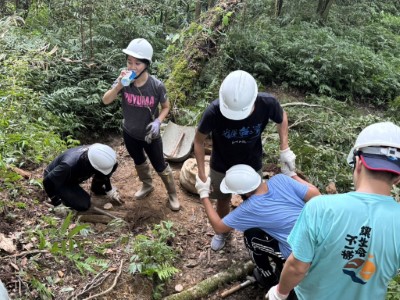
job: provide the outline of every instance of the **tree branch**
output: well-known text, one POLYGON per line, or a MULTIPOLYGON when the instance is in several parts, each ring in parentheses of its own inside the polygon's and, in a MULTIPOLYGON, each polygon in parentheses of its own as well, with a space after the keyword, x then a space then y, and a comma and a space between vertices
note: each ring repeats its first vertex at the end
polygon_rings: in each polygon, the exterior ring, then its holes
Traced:
POLYGON ((120 265, 117 273, 111 286, 106 290, 102 292, 84 299, 85 300, 93 299, 94 298, 104 295, 108 293, 115 287, 119 277, 121 274, 124 261, 124 259, 122 259, 120 263, 120 265))

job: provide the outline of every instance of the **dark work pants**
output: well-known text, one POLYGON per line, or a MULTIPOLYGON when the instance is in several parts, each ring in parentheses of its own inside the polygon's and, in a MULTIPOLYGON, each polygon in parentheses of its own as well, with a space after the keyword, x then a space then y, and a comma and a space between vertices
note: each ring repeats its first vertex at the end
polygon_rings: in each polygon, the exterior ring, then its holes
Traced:
MULTIPOLYGON (((66 184, 54 191, 52 185, 48 186, 44 185, 44 188, 48 196, 51 198, 53 205, 58 205, 62 202, 65 206, 69 207, 78 211, 85 211, 89 209, 91 204, 91 198, 89 194, 78 184, 66 184)), ((99 195, 106 195, 106 191, 111 190, 112 187, 109 176, 95 174, 92 179, 91 186, 91 190, 94 194, 99 195)), ((44 175, 45 179, 48 173, 45 169, 44 175)), ((113 170, 113 173, 117 167, 117 163, 113 170)))
POLYGON ((259 228, 252 228, 244 231, 244 239, 246 247, 247 248, 252 259, 256 265, 262 275, 269 280, 278 280, 284 264, 285 260, 280 252, 278 241, 259 228), (269 260, 271 260, 274 262, 276 267, 274 269, 269 260))
POLYGON ((142 141, 131 137, 124 130, 123 136, 126 148, 131 157, 132 157, 136 166, 143 164, 146 160, 146 153, 154 169, 159 173, 163 172, 166 169, 167 165, 164 158, 162 141, 161 137, 154 139, 149 145, 146 141, 142 141))
MULTIPOLYGON (((258 228, 250 228, 244 232, 244 239, 245 245, 248 250, 251 257, 256 266, 266 281, 272 285, 278 284, 280 275, 284 265, 285 260, 280 251, 279 245, 278 241, 262 230, 258 228), (271 264, 271 260, 275 264, 275 268, 271 264)), ((296 300, 297 298, 293 290, 287 300, 296 300)))
POLYGON ((63 186, 57 191, 57 195, 61 200, 65 206, 69 207, 78 211, 85 211, 89 209, 91 203, 90 199, 90 195, 79 185, 65 185, 67 186, 63 186))

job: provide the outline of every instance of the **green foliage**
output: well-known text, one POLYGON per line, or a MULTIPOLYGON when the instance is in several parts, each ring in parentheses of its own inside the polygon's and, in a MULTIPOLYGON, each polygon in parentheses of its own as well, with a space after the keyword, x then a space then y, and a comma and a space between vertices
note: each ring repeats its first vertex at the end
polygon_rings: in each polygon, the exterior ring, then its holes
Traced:
POLYGON ((224 26, 228 26, 229 25, 230 17, 232 16, 233 12, 229 12, 223 16, 222 23, 224 26))
MULTIPOLYGON (((226 74, 235 69, 244 69, 253 74, 260 83, 260 90, 269 85, 279 84, 285 87, 293 87, 309 95, 304 101, 317 106, 285 106, 290 121, 289 142, 297 157, 297 165, 322 191, 329 181, 334 181, 339 191, 351 190, 351 172, 345 162, 348 150, 362 127, 381 120, 393 120, 399 123, 400 93, 400 7, 397 0, 372 1, 336 0, 323 24, 317 18, 315 13, 317 2, 303 0, 297 1, 285 1, 280 18, 273 18, 274 0, 246 1, 237 5, 232 11, 218 6, 193 23, 195 1, 118 0, 80 1, 55 0, 51 1, 31 1, 26 19, 17 16, 0 19, 0 59, 2 66, 0 73, 0 190, 7 190, 10 200, 25 192, 17 182, 22 178, 6 167, 10 164, 32 168, 49 161, 66 148, 78 144, 74 139, 88 131, 97 138, 103 130, 118 130, 122 119, 119 102, 105 107, 100 101, 126 63, 122 49, 135 37, 146 37, 155 49, 152 71, 165 81, 172 105, 171 116, 183 125, 196 125, 207 104, 218 96, 219 86, 226 74), (370 112, 370 103, 386 108, 374 114, 370 112), (354 107, 361 102, 363 107, 354 107)), ((178 271, 172 266, 176 255, 170 245, 173 235, 170 223, 161 223, 148 235, 137 235, 133 244, 134 253, 131 258, 130 273, 140 272, 158 282, 154 289, 154 299, 162 296, 162 283, 178 271)), ((65 219, 59 234, 58 220, 47 216, 42 224, 33 230, 40 249, 51 250, 57 259, 68 258, 81 273, 92 272, 107 265, 106 261, 89 256, 83 251, 88 242, 84 237, 85 227, 72 229, 70 216, 65 219)), ((277 162, 279 137, 274 126, 269 126, 264 135, 265 162, 277 162)), ((30 283, 40 294, 40 298, 53 297, 45 284, 34 280, 30 283)), ((398 278, 390 284, 388 296, 397 299, 399 285, 398 278)), ((1 200, 0 211, 23 206, 17 202, 12 205, 9 200, 1 200)), ((112 245, 104 244, 94 249, 101 254, 112 245)), ((7 1, 6 13, 12 13, 16 8, 7 1)), ((279 99, 285 104, 291 104, 285 99, 279 99)), ((398 188, 392 192, 398 198, 398 188)), ((41 186, 39 181, 30 184, 41 186)))
POLYGON ((156 224, 152 230, 150 236, 142 235, 140 234, 135 237, 133 244, 133 254, 130 260, 129 272, 133 274, 138 272, 149 277, 154 280, 155 286, 156 286, 153 295, 153 299, 159 299, 159 291, 161 287, 160 282, 166 281, 179 271, 172 264, 176 256, 174 249, 170 246, 171 240, 175 235, 175 234, 172 230, 173 223, 169 221, 163 221, 159 224, 156 224))
POLYGON ((60 228, 56 227, 49 227, 44 230, 37 229, 36 233, 39 239, 39 250, 48 249, 53 255, 61 255, 65 256, 69 253, 71 254, 77 251, 82 254, 83 249, 80 241, 76 239, 81 230, 88 228, 89 226, 84 224, 75 226, 72 230, 68 230, 71 224, 71 219, 73 215, 71 211, 64 220, 60 228))
POLYGON ((397 275, 393 280, 389 282, 388 290, 386 296, 385 300, 399 300, 400 298, 400 275, 397 275))
POLYGON ((46 285, 40 282, 37 278, 33 277, 32 278, 30 281, 31 286, 32 284, 32 288, 36 290, 39 294, 40 295, 40 299, 46 300, 50 300, 53 299, 53 294, 50 289, 51 288, 46 287, 46 285))
POLYGON ((176 119, 179 117, 181 113, 179 108, 186 105, 183 105, 186 101, 188 95, 189 95, 195 79, 197 75, 195 71, 190 70, 187 60, 183 57, 178 57, 173 61, 174 69, 169 78, 165 84, 168 91, 172 91, 168 95, 171 100, 172 112, 176 119))
MULTIPOLYGON (((224 53, 229 59, 232 69, 246 69, 257 76, 264 83, 281 83, 285 82, 290 86, 296 87, 308 92, 330 95, 344 99, 368 100, 376 104, 381 104, 389 101, 399 94, 400 88, 400 60, 398 55, 394 57, 393 53, 400 53, 400 43, 396 42, 388 43, 386 46, 379 44, 380 48, 372 46, 373 40, 387 33, 385 28, 371 24, 371 30, 367 35, 359 29, 349 29, 341 35, 327 27, 321 27, 310 23, 290 24, 283 29, 267 19, 259 19, 256 25, 250 24, 244 28, 240 26, 233 27, 228 34, 227 42, 223 47, 224 53), (254 28, 268 28, 268 30, 255 31, 254 28), (360 40, 361 33, 365 38, 360 40)), ((390 42, 400 38, 392 35, 386 39, 390 42)))
MULTIPOLYGON (((296 167, 309 177, 310 181, 323 191, 329 182, 334 182, 339 192, 345 192, 352 189, 352 175, 351 170, 346 161, 349 152, 360 131, 367 126, 373 123, 383 121, 392 121, 397 123, 396 119, 391 119, 383 115, 367 113, 363 110, 357 109, 335 99, 327 97, 310 96, 304 100, 304 105, 293 105, 285 99, 280 99, 283 103, 284 108, 288 115, 290 128, 289 133, 289 141, 291 149, 297 154, 296 167), (306 105, 314 105, 312 108, 306 105)), ((264 136, 264 150, 267 155, 264 163, 278 163, 278 151, 279 137, 276 133, 276 126, 268 126, 264 136)))
POLYGON ((73 214, 70 212, 59 227, 57 220, 51 217, 44 217, 43 219, 44 223, 33 230, 31 233, 37 237, 39 250, 48 250, 55 256, 65 257, 71 261, 82 274, 84 274, 88 272, 95 273, 97 268, 99 267, 103 269, 108 267, 108 262, 102 259, 97 258, 93 256, 86 256, 84 245, 87 241, 83 238, 88 232, 89 226, 86 224, 72 224, 72 218, 73 214))
POLYGON ((3 54, 1 58, 3 67, 0 73, 0 79, 2 83, 0 87, 0 154, 1 162, 0 164, 1 172, 8 172, 4 169, 7 164, 14 164, 20 166, 30 167, 51 159, 60 151, 66 148, 67 143, 60 138, 56 133, 62 121, 44 109, 40 103, 38 93, 33 90, 26 87, 26 83, 30 80, 30 73, 32 69, 39 68, 36 64, 36 56, 40 56, 40 51, 32 49, 38 46, 38 40, 25 40, 25 42, 19 41, 19 29, 12 26, 16 23, 12 23, 9 18, 0 21, 5 26, 9 26, 7 31, 3 39, 4 43, 0 44, 0 49, 3 54), (18 43, 14 41, 18 38, 18 43))

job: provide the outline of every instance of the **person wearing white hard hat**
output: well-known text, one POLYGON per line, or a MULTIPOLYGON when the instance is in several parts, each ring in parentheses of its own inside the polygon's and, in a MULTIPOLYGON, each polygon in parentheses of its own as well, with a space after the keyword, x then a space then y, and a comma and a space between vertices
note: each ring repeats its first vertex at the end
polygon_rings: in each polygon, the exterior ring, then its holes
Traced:
POLYGON ((136 38, 130 42, 126 49, 123 50, 127 57, 127 68, 122 71, 110 89, 103 95, 103 104, 111 104, 121 93, 122 99, 123 127, 123 137, 127 150, 134 161, 136 170, 139 178, 142 183, 141 188, 135 193, 134 197, 138 200, 147 197, 154 189, 150 167, 148 160, 161 178, 168 192, 168 203, 171 210, 176 211, 180 210, 180 205, 177 195, 172 170, 164 158, 162 140, 160 134, 160 125, 169 113, 170 107, 166 89, 163 83, 155 77, 150 74, 148 69, 152 61, 153 49, 150 43, 145 38, 136 38), (124 83, 127 74, 131 74, 128 79, 128 83, 124 83))
POLYGON ((268 180, 263 181, 261 176, 249 165, 239 164, 228 169, 220 185, 220 190, 224 193, 240 194, 244 200, 237 208, 222 218, 218 215, 209 199, 210 187, 210 177, 206 182, 196 181, 196 187, 204 205, 207 216, 215 232, 219 234, 227 233, 234 229, 244 232, 245 245, 256 266, 253 273, 259 284, 266 288, 270 288, 278 282, 280 272, 286 259, 290 254, 291 250, 286 240, 293 226, 305 203, 314 196, 320 195, 319 190, 313 185, 300 178, 295 172, 291 172, 291 177, 281 174, 273 176, 268 180), (275 266, 270 265, 272 261, 275 266))
POLYGON ((342 194, 318 196, 307 203, 288 238, 292 253, 285 264, 279 284, 271 288, 265 298, 272 300, 284 300, 294 287, 298 299, 322 299, 326 300, 349 299, 355 300, 374 299, 385 299, 389 282, 397 275, 400 268, 400 205, 391 194, 392 186, 400 184, 400 127, 390 122, 379 122, 371 125, 362 130, 348 156, 347 161, 352 166, 355 191, 342 194))
POLYGON ((43 181, 44 190, 54 206, 62 204, 78 211, 85 211, 89 209, 91 205, 91 195, 81 187, 80 184, 92 177, 91 187, 90 190, 96 195, 103 195, 120 204, 122 201, 115 187, 112 186, 110 178, 117 168, 118 165, 116 152, 109 146, 100 143, 96 143, 88 146, 79 146, 67 150, 55 158, 45 169, 43 181))
MULTIPOLYGON (((270 120, 275 123, 280 140, 280 159, 282 171, 295 172, 295 154, 290 150, 288 142, 288 122, 287 115, 276 98, 267 93, 259 92, 255 79, 248 73, 240 69, 229 74, 222 82, 219 92, 219 99, 214 100, 206 109, 198 126, 194 143, 194 151, 198 167, 199 180, 206 182, 208 175, 211 179, 212 193, 211 198, 217 199, 217 212, 221 218, 229 213, 231 194, 222 194, 219 188, 222 179, 229 168, 237 164, 248 164, 261 174, 263 149, 261 135, 270 120), (204 162, 205 152, 204 143, 206 138, 210 133, 212 138, 212 151, 210 163, 210 174, 205 174, 205 166, 204 162)), ((211 248, 216 251, 223 249, 227 235, 215 234, 211 242, 211 248)))

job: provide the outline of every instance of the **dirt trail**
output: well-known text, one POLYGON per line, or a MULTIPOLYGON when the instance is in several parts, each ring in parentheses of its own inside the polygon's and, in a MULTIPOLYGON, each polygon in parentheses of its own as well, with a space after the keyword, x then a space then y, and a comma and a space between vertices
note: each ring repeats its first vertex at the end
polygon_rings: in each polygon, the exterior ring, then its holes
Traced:
MULTIPOLYGON (((207 278, 227 269, 233 262, 248 261, 249 257, 240 232, 233 232, 225 248, 219 252, 215 252, 210 249, 210 240, 214 233, 205 214, 204 209, 197 196, 187 192, 179 185, 179 173, 183 163, 170 163, 173 170, 179 200, 182 208, 177 212, 171 211, 167 206, 167 193, 163 183, 155 171, 152 171, 155 189, 148 197, 142 200, 134 200, 133 195, 140 186, 135 170, 133 162, 126 150, 122 138, 118 135, 114 135, 105 138, 102 142, 112 146, 118 153, 119 166, 111 181, 117 188, 125 204, 121 206, 115 206, 110 212, 126 214, 129 227, 120 230, 129 230, 135 234, 145 234, 149 228, 163 220, 169 220, 173 222, 176 235, 173 241, 173 246, 179 253, 177 262, 174 266, 180 270, 165 286, 163 296, 174 293, 175 285, 180 284, 186 289, 207 278)), ((124 253, 122 245, 120 248, 112 248, 107 255, 112 260, 118 262, 124 257, 125 262, 121 276, 111 292, 95 299, 113 300, 131 299, 150 300, 152 287, 149 279, 139 275, 132 276, 128 271, 130 255, 124 253)), ((21 210, 16 210, 17 215, 11 220, 0 218, 0 232, 7 234, 15 232, 24 232, 23 226, 32 226, 37 223, 37 219, 51 213, 48 206, 43 203, 36 204, 31 200, 39 198, 42 202, 46 197, 43 191, 27 184, 28 193, 19 195, 15 201, 27 203, 27 209, 21 210)), ((61 269, 65 274, 55 291, 56 299, 68 299, 60 294, 60 288, 70 286, 76 288, 86 284, 89 278, 80 274, 72 267, 63 268, 52 259, 43 258, 40 262, 48 264, 40 266, 42 274, 34 274, 39 277, 51 276, 55 278, 61 269)), ((18 296, 21 283, 18 279, 15 266, 26 264, 25 258, 21 257, 16 260, 0 265, 0 277, 6 284, 13 299, 39 299, 38 295, 26 295, 22 298, 18 296)), ((225 298, 229 300, 250 299, 263 299, 265 291, 254 285, 237 292, 225 298)), ((90 225, 95 234, 94 238, 99 245, 106 241, 116 239, 115 232, 109 232, 106 224, 98 223, 90 225)), ((233 282, 223 287, 203 299, 220 299, 220 293, 241 282, 233 282)), ((114 276, 110 276, 94 294, 111 287, 114 276)), ((32 172, 34 178, 41 178, 43 168, 32 172)), ((11 196, 4 191, 0 191, 0 195, 5 198, 11 196)), ((88 190, 91 182, 86 182, 83 186, 88 190)), ((20 248, 26 246, 21 242, 20 248)))

